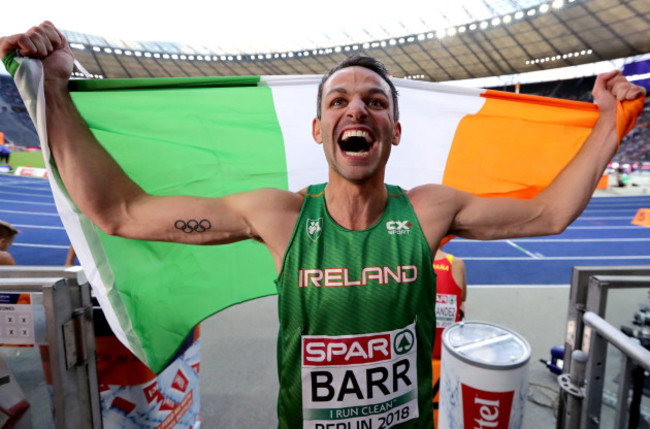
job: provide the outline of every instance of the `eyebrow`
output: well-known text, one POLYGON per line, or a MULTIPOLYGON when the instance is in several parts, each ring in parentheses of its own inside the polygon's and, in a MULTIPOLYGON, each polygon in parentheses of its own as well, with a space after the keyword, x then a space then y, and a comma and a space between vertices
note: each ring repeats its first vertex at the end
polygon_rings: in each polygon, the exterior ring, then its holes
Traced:
MULTIPOLYGON (((380 94, 386 97, 386 98, 390 98, 388 93, 384 90, 382 88, 376 87, 368 90, 366 93, 368 95, 380 94)), ((343 94, 347 94, 349 92, 344 88, 340 87, 336 87, 329 90, 325 96, 326 97, 330 96, 333 93, 343 94)))

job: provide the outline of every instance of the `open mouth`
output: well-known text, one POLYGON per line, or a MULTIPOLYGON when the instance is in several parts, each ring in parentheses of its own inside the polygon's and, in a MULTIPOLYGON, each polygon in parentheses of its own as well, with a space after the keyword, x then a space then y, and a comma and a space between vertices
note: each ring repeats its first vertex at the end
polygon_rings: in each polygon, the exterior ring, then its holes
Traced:
POLYGON ((363 156, 368 153, 374 141, 370 134, 366 131, 362 130, 346 130, 340 138, 339 141, 339 145, 345 154, 351 156, 363 156))

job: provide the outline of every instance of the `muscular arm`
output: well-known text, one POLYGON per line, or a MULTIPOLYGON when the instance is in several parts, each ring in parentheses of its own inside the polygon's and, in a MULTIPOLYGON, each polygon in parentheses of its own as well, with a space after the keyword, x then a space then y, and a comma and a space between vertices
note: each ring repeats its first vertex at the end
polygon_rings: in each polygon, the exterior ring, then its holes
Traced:
POLYGON ((151 196, 127 176, 121 168, 97 141, 74 106, 67 88, 73 64, 73 56, 63 35, 48 21, 24 33, 0 39, 0 57, 18 48, 20 55, 41 58, 43 65, 48 139, 55 163, 68 192, 80 210, 106 233, 129 238, 200 244, 222 244, 250 238, 264 241, 276 258, 281 258, 291 233, 272 226, 277 221, 291 225, 290 218, 299 211, 302 198, 296 194, 272 189, 264 189, 217 198, 204 198, 188 196, 151 196))
POLYGON ((591 133, 575 157, 550 185, 533 199, 527 200, 508 198, 483 198, 443 186, 428 185, 413 189, 409 195, 431 245, 437 246, 437 242, 448 233, 467 238, 488 240, 492 239, 555 234, 562 232, 584 209, 590 199, 607 163, 615 153, 618 140, 616 125, 616 101, 636 99, 644 94, 644 90, 627 82, 620 72, 616 71, 598 76, 593 90, 594 98, 599 108, 599 117, 591 133))

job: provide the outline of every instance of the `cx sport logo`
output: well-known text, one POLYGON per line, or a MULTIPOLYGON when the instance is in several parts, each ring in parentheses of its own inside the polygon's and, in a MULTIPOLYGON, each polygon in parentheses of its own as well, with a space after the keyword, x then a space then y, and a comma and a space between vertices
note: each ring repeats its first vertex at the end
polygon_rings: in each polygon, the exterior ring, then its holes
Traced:
POLYGON ((413 225, 407 220, 400 221, 388 221, 386 224, 387 232, 391 235, 396 235, 409 234, 411 225, 413 225))

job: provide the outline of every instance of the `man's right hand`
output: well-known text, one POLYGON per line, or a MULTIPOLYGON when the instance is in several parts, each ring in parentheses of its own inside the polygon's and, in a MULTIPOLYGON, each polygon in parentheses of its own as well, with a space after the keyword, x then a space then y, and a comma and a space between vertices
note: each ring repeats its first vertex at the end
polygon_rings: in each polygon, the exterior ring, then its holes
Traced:
POLYGON ((37 58, 42 60, 45 71, 45 80, 49 83, 58 83, 66 87, 73 68, 74 58, 65 38, 51 22, 45 21, 41 25, 33 27, 26 32, 0 38, 0 58, 4 58, 8 54, 13 51, 17 50, 19 55, 37 58))

